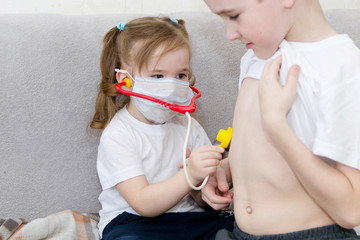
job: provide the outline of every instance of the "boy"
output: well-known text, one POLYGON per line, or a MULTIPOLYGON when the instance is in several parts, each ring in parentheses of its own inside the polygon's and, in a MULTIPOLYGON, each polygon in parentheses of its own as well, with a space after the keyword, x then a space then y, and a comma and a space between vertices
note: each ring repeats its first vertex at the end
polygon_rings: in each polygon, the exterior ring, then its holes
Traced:
POLYGON ((360 100, 360 51, 347 35, 338 35, 327 21, 317 0, 204 0, 209 8, 224 19, 229 40, 241 40, 249 50, 241 60, 240 89, 235 108, 233 125, 234 131, 229 159, 222 161, 215 178, 211 179, 203 191, 203 199, 215 209, 226 208, 231 201, 227 181, 232 178, 234 189, 233 201, 236 224, 234 232, 220 231, 216 239, 360 239, 353 230, 349 230, 360 224, 360 100))

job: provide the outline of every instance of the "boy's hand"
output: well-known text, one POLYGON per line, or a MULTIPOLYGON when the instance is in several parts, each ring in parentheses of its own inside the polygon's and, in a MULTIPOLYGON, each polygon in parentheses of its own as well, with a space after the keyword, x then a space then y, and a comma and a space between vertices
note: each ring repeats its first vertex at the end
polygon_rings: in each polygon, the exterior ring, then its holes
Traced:
POLYGON ((220 168, 222 167, 218 167, 218 169, 216 173, 216 175, 210 177, 209 180, 202 190, 202 199, 210 206, 214 209, 217 210, 227 210, 232 202, 233 193, 229 191, 229 186, 227 181, 226 180, 225 172, 220 168))
POLYGON ((264 69, 262 76, 260 80, 259 89, 259 99, 262 118, 265 127, 273 124, 285 119, 295 99, 297 92, 297 86, 300 69, 299 65, 293 65, 289 70, 286 85, 282 85, 279 81, 279 72, 281 67, 282 57, 281 55, 274 60, 267 63, 264 69))
POLYGON ((224 152, 224 148, 217 146, 203 146, 196 149, 191 152, 189 162, 187 166, 188 171, 190 179, 191 179, 193 184, 201 183, 202 180, 208 176, 214 174, 222 158, 222 153, 224 152))

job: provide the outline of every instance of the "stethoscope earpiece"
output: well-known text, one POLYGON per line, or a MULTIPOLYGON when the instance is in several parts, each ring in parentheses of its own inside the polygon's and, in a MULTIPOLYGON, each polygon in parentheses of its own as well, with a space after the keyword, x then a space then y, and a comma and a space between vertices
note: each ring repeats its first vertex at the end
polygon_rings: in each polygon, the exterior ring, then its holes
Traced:
POLYGON ((124 78, 124 82, 126 83, 125 87, 128 88, 130 88, 132 86, 131 83, 130 79, 128 78, 124 78))
MULTIPOLYGON (((126 88, 130 88, 132 85, 130 79, 127 77, 124 78, 125 86, 126 88)), ((122 73, 128 75, 130 74, 125 70, 116 68, 115 71, 117 73, 122 73)), ((130 77, 132 78, 131 75, 130 77)))

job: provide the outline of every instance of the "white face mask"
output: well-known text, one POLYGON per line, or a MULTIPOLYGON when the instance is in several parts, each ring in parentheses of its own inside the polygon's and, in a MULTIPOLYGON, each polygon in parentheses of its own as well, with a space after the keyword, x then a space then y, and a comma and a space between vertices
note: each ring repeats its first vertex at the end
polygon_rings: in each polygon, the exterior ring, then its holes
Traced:
MULTIPOLYGON (((189 105, 194 94, 190 87, 188 82, 182 81, 175 78, 153 78, 149 77, 147 78, 135 76, 134 83, 133 92, 153 97, 168 102, 172 104, 184 105, 189 105)), ((132 97, 136 107, 144 116, 148 120, 152 122, 160 124, 166 122, 173 117, 178 114, 178 113, 167 108, 159 104, 142 98, 136 97, 132 97)))

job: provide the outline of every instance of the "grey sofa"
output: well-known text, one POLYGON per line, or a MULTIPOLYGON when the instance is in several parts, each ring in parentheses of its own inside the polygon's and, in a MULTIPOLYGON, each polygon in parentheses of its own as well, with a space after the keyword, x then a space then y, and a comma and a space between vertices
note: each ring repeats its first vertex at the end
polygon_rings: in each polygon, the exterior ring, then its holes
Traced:
MULTIPOLYGON (((135 14, 83 15, 26 14, 2 14, 0 19, 0 121, 2 125, 0 129, 0 217, 5 218, 11 217, 33 219, 70 208, 79 212, 97 212, 100 207, 97 199, 100 192, 100 186, 96 171, 96 159, 98 139, 87 134, 86 127, 93 113, 98 81, 100 80, 99 60, 103 36, 107 30, 117 24, 141 16, 135 14)), ((240 58, 246 50, 239 42, 227 42, 221 18, 209 13, 179 13, 170 14, 171 17, 184 19, 190 34, 193 48, 192 69, 197 78, 196 87, 204 94, 198 101, 197 113, 211 140, 214 140, 219 129, 231 126, 234 106, 237 90, 240 58)), ((341 33, 347 32, 360 47, 360 10, 333 10, 326 13, 333 26, 341 33)))

